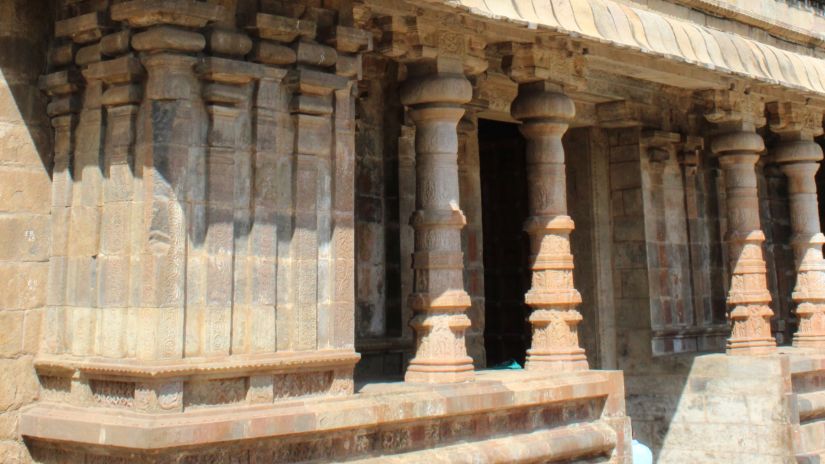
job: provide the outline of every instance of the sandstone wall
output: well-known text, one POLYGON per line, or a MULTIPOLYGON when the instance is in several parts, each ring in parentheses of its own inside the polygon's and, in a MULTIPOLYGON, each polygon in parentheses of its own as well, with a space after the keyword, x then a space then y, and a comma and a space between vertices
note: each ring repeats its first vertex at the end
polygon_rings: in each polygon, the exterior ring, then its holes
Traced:
POLYGON ((37 87, 37 78, 44 72, 51 31, 51 21, 48 3, 19 0, 0 1, 0 238, 0 361, 0 462, 11 464, 28 461, 28 452, 21 442, 18 433, 19 409, 38 397, 38 385, 32 361, 38 347, 43 307, 45 303, 51 235, 49 218, 50 208, 50 129, 46 111, 46 100, 37 87))

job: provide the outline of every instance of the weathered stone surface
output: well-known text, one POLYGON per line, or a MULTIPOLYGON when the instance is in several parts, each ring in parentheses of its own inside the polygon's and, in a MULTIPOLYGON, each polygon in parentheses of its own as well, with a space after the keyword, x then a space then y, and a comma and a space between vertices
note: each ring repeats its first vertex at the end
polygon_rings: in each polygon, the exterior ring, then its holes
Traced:
MULTIPOLYGON (((622 376, 600 372, 549 372, 586 367, 585 345, 593 366, 620 365, 632 373, 628 401, 640 417, 637 432, 660 451, 669 429, 674 437, 661 459, 769 460, 787 436, 775 419, 794 409, 774 397, 783 369, 763 369, 764 379, 736 378, 749 359, 711 374, 696 361, 697 382, 687 382, 692 356, 675 353, 719 349, 725 326, 725 275, 733 275, 729 300, 736 309, 732 348, 761 353, 771 343, 765 294, 790 301, 787 275, 799 275, 795 297, 803 320, 798 339, 816 332, 819 305, 815 189, 811 183, 819 153, 795 117, 773 123, 782 170, 745 173, 760 146, 761 99, 821 106, 823 65, 815 36, 781 42, 754 23, 705 15, 706 2, 684 0, 699 9, 691 13, 670 2, 649 2, 647 10, 607 0, 459 2, 437 6, 407 1, 311 2, 213 0, 59 1, 47 12, 36 2, 0 1, 0 326, 0 371, 0 460, 93 462, 140 461, 230 461, 454 460, 585 459, 630 462, 622 376), (518 262, 519 250, 502 249, 511 270, 534 278, 526 301, 536 309, 532 325, 520 320, 521 298, 505 303, 513 325, 535 330, 528 367, 548 360, 549 371, 473 374, 485 361, 485 300, 497 298, 496 268, 485 269, 484 251, 500 246, 482 236, 482 224, 506 220, 484 211, 494 201, 480 186, 478 119, 518 122, 529 144, 524 175, 531 220, 506 246, 533 243, 531 263, 518 262), (401 376, 414 350, 407 385, 371 385, 354 397, 355 344, 366 352, 364 371, 401 376), (693 89, 725 89, 738 95, 704 109, 711 127, 690 111, 708 102, 693 89), (707 138, 724 171, 691 139, 707 138), (45 60, 51 20, 58 20, 50 64, 45 60), (412 382, 463 382, 452 386, 412 386, 412 382), (33 76, 46 71, 39 84, 47 96, 37 95, 33 76), (695 440, 716 448, 705 453, 691 447, 695 440), (797 263, 780 252, 793 245, 797 263), (776 180, 787 174, 789 195, 776 180), (15 428, 28 430, 25 446, 15 428)), ((818 422, 819 373, 800 381, 805 417, 818 422)), ((810 455, 825 429, 803 425, 792 431, 810 455)), ((784 335, 795 321, 780 309, 773 324, 784 335)), ((818 132, 822 117, 802 118, 818 132)))
POLYGON ((261 38, 282 42, 291 42, 300 37, 313 38, 316 33, 316 23, 306 20, 301 20, 280 16, 258 13, 253 18, 248 27, 261 38))
POLYGON ((263 41, 256 42, 252 49, 251 56, 254 61, 274 65, 286 65, 294 63, 297 60, 296 53, 292 48, 272 42, 261 40, 263 41))
POLYGON ((202 34, 166 26, 158 26, 136 34, 132 39, 132 45, 135 49, 140 51, 149 50, 171 50, 185 52, 197 52, 203 50, 206 45, 206 40, 202 34))
POLYGON ((99 12, 94 12, 59 21, 55 25, 55 37, 67 37, 76 43, 82 44, 92 42, 101 38, 107 27, 105 16, 99 12))
POLYGON ((123 21, 128 22, 130 26, 139 28, 152 26, 160 24, 168 24, 189 27, 204 27, 208 22, 224 20, 228 14, 226 8, 219 4, 200 2, 188 0, 183 2, 171 0, 132 0, 113 5, 111 9, 111 18, 116 21, 123 21))
POLYGON ((236 31, 230 31, 218 28, 211 31, 207 34, 208 47, 210 51, 217 54, 238 56, 247 54, 252 48, 252 40, 244 33, 236 31))

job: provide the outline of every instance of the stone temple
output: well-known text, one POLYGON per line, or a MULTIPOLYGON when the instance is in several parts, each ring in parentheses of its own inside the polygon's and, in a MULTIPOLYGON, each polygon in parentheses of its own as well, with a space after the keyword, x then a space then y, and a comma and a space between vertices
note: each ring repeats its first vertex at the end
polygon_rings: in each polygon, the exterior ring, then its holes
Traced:
POLYGON ((823 128, 825 109, 825 0, 0 0, 0 463, 112 463, 632 463, 632 439, 650 446, 658 463, 825 463, 825 302, 823 128))

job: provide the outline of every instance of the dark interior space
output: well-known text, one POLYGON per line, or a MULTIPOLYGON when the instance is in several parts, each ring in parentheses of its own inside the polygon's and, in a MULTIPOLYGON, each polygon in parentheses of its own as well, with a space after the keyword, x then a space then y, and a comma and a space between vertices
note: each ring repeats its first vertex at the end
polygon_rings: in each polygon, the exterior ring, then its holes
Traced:
POLYGON ((486 323, 484 335, 488 366, 492 367, 512 359, 524 365, 526 351, 530 343, 531 331, 528 319, 530 310, 524 302, 524 295, 530 284, 529 251, 529 239, 522 227, 528 215, 525 142, 516 124, 479 119, 479 142, 482 202, 485 297, 485 317, 486 323))

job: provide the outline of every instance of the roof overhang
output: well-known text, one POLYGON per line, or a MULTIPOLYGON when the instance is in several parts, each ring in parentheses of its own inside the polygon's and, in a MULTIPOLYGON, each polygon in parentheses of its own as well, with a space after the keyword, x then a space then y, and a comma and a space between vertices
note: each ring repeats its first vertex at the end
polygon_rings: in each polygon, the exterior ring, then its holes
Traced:
POLYGON ((542 29, 565 34, 617 48, 638 52, 655 57, 664 58, 671 62, 696 66, 713 72, 756 81, 764 84, 789 88, 825 97, 825 60, 786 50, 735 34, 717 30, 610 0, 445 0, 443 4, 462 9, 477 16, 514 23, 530 29, 542 29))

